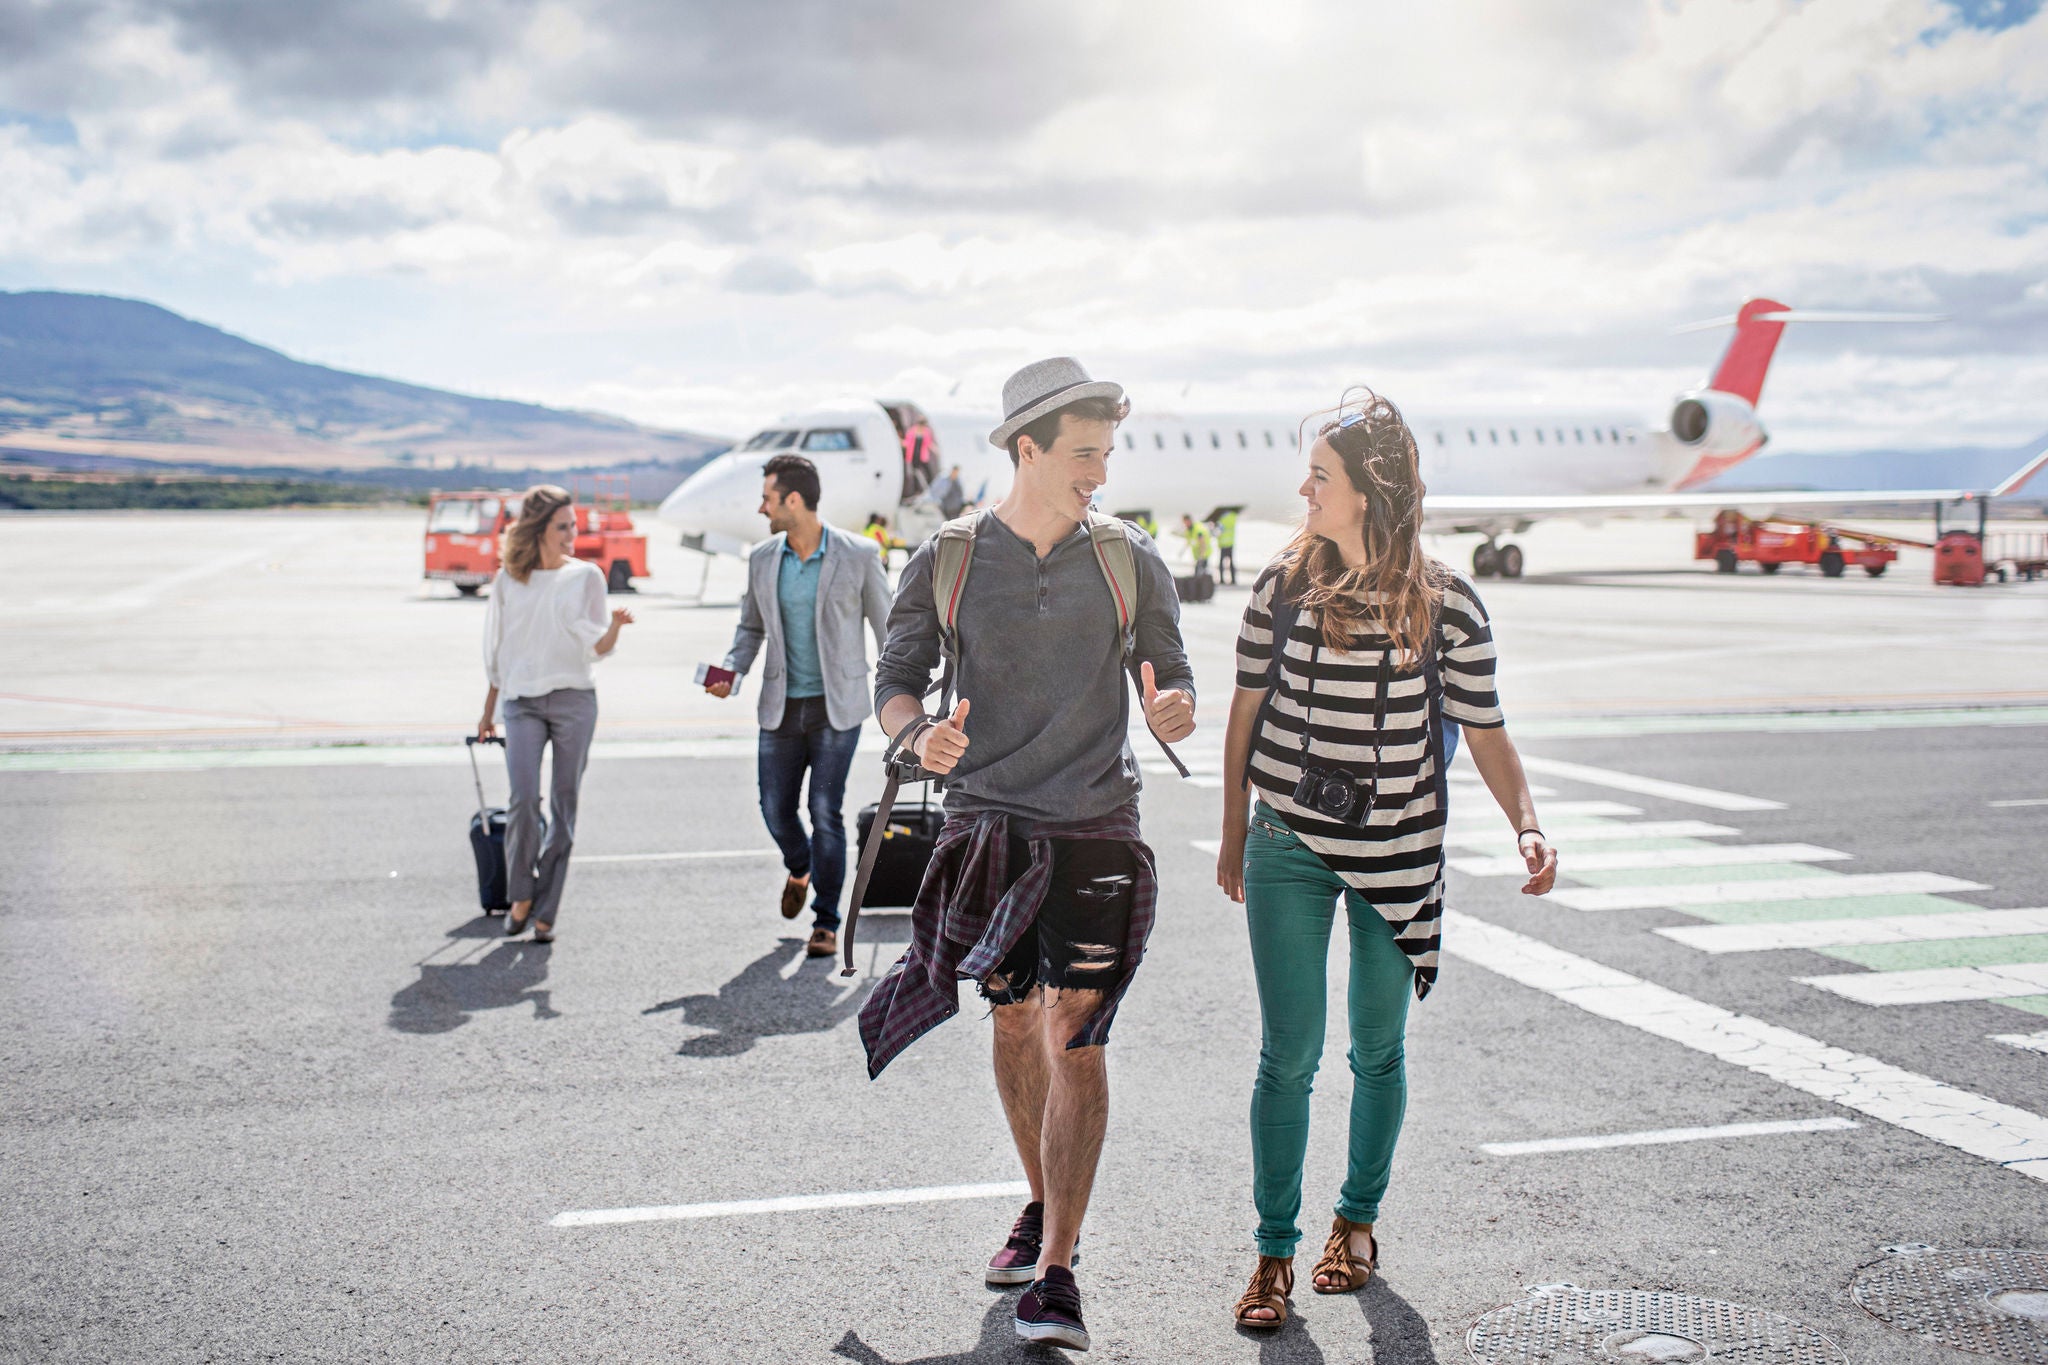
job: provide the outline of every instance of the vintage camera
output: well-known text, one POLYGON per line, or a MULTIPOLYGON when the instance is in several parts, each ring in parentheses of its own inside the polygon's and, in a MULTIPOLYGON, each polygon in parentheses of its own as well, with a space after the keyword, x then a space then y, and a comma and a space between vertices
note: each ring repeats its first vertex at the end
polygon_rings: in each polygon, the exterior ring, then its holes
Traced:
POLYGON ((1304 765, 1292 796, 1294 804, 1361 829, 1369 820, 1376 799, 1376 782, 1362 783, 1353 775, 1340 769, 1328 769, 1304 765))

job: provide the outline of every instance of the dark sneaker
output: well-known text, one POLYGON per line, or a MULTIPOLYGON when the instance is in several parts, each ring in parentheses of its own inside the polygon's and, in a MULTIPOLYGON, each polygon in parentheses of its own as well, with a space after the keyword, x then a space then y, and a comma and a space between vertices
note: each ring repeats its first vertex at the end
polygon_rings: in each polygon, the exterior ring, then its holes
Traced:
POLYGON ((1036 1281, 1020 1296, 1015 1317, 1016 1332, 1021 1339, 1084 1351, 1089 1350, 1090 1340, 1083 1322, 1080 1296, 1074 1275, 1066 1267, 1049 1266, 1044 1278, 1036 1281))
MULTIPOLYGON (((987 1263, 984 1282, 991 1285, 1030 1284, 1037 1276, 1037 1264, 1042 1253, 1043 1229, 1043 1204, 1032 1200, 1015 1222, 1004 1248, 987 1263)), ((1081 1257, 1078 1237, 1070 1261, 1076 1265, 1081 1257)))

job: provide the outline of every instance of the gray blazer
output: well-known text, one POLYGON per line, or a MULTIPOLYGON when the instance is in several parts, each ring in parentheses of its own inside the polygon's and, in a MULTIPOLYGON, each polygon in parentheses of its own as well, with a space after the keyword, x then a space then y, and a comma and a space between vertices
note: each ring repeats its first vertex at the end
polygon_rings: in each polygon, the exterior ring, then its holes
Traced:
MULTIPOLYGON (((855 727, 872 713, 869 667, 861 629, 864 620, 873 633, 878 653, 885 639, 892 597, 878 546, 873 540, 829 526, 824 527, 825 553, 818 586, 816 628, 828 721, 835 730, 855 727)), ((747 586, 742 595, 740 621, 724 666, 744 676, 766 644, 757 722, 765 730, 781 725, 786 701, 785 648, 777 586, 787 536, 779 532, 753 548, 749 556, 747 586)))

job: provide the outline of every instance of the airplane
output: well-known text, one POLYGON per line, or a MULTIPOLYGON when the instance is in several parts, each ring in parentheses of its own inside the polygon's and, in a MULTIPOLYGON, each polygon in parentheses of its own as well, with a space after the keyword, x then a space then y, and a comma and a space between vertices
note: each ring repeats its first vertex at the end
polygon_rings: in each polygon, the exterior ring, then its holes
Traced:
MULTIPOLYGON (((1738 507, 1756 516, 1799 507, 1960 501, 1986 496, 1986 491, 1957 489, 1703 494, 1691 491, 1756 454, 1769 439, 1756 407, 1784 326, 1792 322, 1893 322, 1933 320, 1918 315, 1797 311, 1771 299, 1748 300, 1735 316, 1684 330, 1733 324, 1734 335, 1707 381, 1673 399, 1659 423, 1623 407, 1513 411, 1403 409, 1419 445, 1427 493, 1423 507, 1426 533, 1480 533, 1471 566, 1476 577, 1519 578, 1526 562, 1520 546, 1502 540, 1548 518, 1599 519, 1738 507)), ((663 501, 656 516, 682 532, 683 545, 709 553, 742 554, 764 531, 758 512, 763 462, 781 452, 801 453, 819 466, 826 519, 856 531, 877 513, 896 535, 914 544, 936 529, 942 514, 923 494, 930 475, 905 459, 904 433, 919 421, 928 422, 936 438, 938 470, 958 467, 969 502, 992 503, 1007 490, 1011 468, 1007 452, 987 442, 994 414, 924 414, 913 402, 854 398, 831 403, 778 420, 694 473, 663 501)), ((1135 407, 1121 427, 1098 507, 1135 520, 1146 514, 1172 526, 1184 512, 1204 521, 1227 509, 1256 520, 1293 521, 1300 514, 1300 416, 1251 413, 1171 414, 1135 407)), ((2044 451, 1994 492, 2009 492, 2048 459, 2044 451)))

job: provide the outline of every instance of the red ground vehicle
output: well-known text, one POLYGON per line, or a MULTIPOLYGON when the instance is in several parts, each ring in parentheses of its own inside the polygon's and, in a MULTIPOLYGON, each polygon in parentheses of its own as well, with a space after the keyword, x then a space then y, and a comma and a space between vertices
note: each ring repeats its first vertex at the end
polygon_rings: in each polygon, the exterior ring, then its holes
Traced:
POLYGON ((1861 567, 1870 577, 1880 576, 1897 558, 1899 545, 1927 548, 1924 543, 1848 530, 1828 525, 1773 519, 1754 521, 1731 509, 1717 513, 1713 528, 1696 535, 1695 559, 1715 561, 1719 573, 1735 573, 1742 562, 1754 562, 1766 575, 1778 572, 1785 563, 1815 564, 1824 576, 1839 577, 1851 566, 1861 567))
MULTIPOLYGON (((518 515, 520 494, 508 490, 435 493, 431 499, 424 543, 424 578, 452 581, 463 596, 473 596, 497 574, 502 533, 518 515)), ((600 475, 573 485, 578 533, 574 555, 604 569, 609 592, 630 591, 632 578, 648 576, 646 536, 634 530, 624 476, 600 475)))

